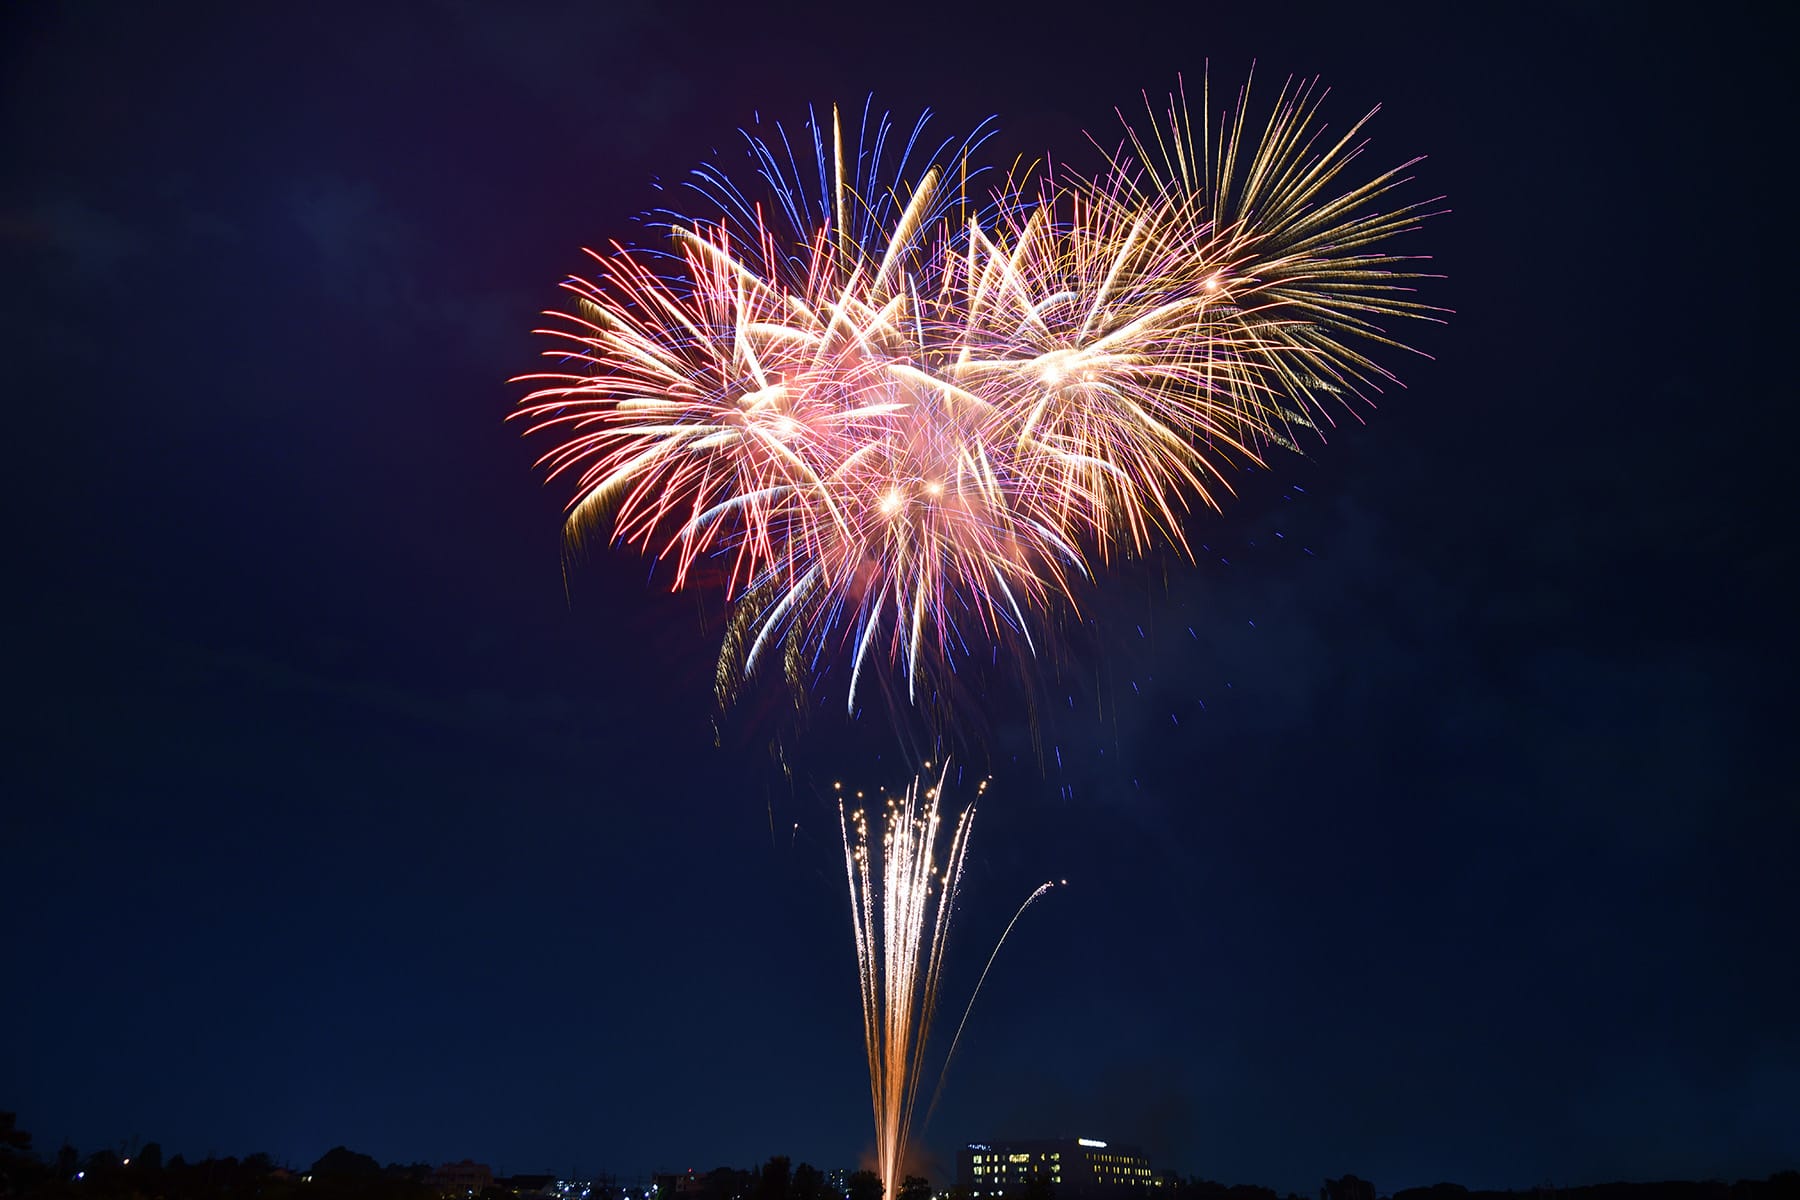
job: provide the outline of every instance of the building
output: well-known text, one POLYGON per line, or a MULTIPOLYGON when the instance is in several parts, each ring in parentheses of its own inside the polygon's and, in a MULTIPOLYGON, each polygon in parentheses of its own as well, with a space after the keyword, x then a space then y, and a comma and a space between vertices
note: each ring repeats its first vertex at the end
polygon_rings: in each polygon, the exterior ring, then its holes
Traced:
POLYGON ((1172 1185, 1172 1175, 1154 1170, 1139 1149, 1090 1138, 1063 1138, 989 1143, 971 1143, 957 1153, 957 1183, 975 1198, 1022 1198, 1032 1185, 1047 1182, 1058 1200, 1148 1200, 1172 1185))

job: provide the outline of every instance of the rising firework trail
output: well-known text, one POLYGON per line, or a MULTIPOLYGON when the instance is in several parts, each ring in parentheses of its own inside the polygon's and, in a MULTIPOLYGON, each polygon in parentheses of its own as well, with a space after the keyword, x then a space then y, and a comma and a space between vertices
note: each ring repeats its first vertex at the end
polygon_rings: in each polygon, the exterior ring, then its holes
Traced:
MULTIPOLYGON (((1005 928, 995 945, 975 985, 947 1052, 937 1086, 927 1111, 925 1122, 927 1126, 941 1096, 951 1063, 975 1003, 1001 949, 1019 920, 1029 907, 1057 886, 1057 881, 1046 881, 1027 896, 1005 928)), ((1061 880, 1064 886, 1068 880, 1061 880)))

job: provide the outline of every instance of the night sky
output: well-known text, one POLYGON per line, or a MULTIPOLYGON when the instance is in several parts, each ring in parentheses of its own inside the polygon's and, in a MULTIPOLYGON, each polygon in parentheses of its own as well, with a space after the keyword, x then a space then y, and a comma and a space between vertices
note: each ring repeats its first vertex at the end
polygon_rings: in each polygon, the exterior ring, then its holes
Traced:
POLYGON ((153 1139, 188 1156, 262 1151, 304 1165, 338 1142, 388 1161, 477 1159, 502 1170, 632 1174, 792 1157, 850 1166, 872 1143, 831 780, 898 782, 894 739, 822 717, 790 740, 791 782, 768 758, 755 704, 715 747, 710 691, 717 597, 672 596, 636 554, 601 549, 562 577, 561 493, 544 487, 507 413, 538 350, 528 333, 585 246, 637 234, 636 214, 756 115, 803 123, 807 103, 877 101, 950 133, 997 114, 1003 153, 1081 155, 1084 131, 1177 79, 1323 75, 1337 125, 1380 102, 1371 165, 1427 154, 1415 196, 1445 193, 1454 212, 1414 240, 1449 278, 1428 294, 1457 315, 1414 339, 1431 358, 1388 357, 1409 384, 1304 457, 1280 456, 1225 515, 1194 523, 1199 562, 1118 571, 1092 605, 1040 768, 1017 711, 982 714, 992 764, 947 981, 963 997, 1018 900, 1047 876, 1071 881, 1027 914, 989 977, 926 1139, 940 1181, 962 1141, 1074 1133, 1142 1144, 1162 1167, 1303 1192, 1350 1171, 1382 1188, 1760 1175, 1800 1164, 1800 812, 1793 778, 1792 289, 1789 74, 1775 33, 1718 4, 1650 20, 1635 6, 1290 5, 874 6, 507 5, 449 1, 390 6, 12 5, 0 30, 0 243, 7 408, 9 741, 0 804, 0 1103, 47 1149, 153 1139))

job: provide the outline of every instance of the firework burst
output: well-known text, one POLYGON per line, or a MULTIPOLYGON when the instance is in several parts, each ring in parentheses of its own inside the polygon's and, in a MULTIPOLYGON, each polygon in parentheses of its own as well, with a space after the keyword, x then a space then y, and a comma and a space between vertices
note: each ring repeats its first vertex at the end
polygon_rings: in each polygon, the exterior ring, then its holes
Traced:
POLYGON ((609 519, 613 537, 671 563, 674 588, 716 581, 734 607, 719 667, 721 700, 773 655, 798 687, 848 659, 845 701, 852 712, 867 668, 898 668, 913 699, 934 670, 991 643, 1015 642, 1031 652, 1033 622, 1076 595, 1093 562, 1186 542, 1182 524, 1193 505, 1218 508, 1236 473, 1393 381, 1360 347, 1396 343, 1383 323, 1437 312, 1410 298, 1414 263, 1379 246, 1431 214, 1430 204, 1388 204, 1412 164, 1346 184, 1368 118, 1327 139, 1316 85, 1285 86, 1262 133, 1246 132, 1247 90, 1214 136, 1177 97, 1141 131, 1130 127, 1099 173, 992 174, 973 164, 986 133, 930 146, 921 120, 906 137, 867 111, 848 139, 840 116, 809 122, 798 154, 786 133, 747 139, 761 198, 753 199, 712 166, 690 183, 707 215, 655 214, 673 248, 595 253, 596 276, 564 283, 576 303, 547 334, 559 369, 522 377, 536 386, 515 415, 555 441, 540 463, 571 491, 568 531, 580 539, 609 519))

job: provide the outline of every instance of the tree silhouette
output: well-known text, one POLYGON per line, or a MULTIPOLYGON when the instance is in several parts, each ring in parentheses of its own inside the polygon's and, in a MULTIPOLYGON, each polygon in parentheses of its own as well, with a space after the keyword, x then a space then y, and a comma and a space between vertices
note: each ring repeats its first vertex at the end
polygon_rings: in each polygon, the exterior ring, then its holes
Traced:
POLYGON ((803 1162, 795 1168, 789 1185, 789 1200, 826 1200, 827 1191, 824 1176, 819 1170, 808 1163, 803 1162))
POLYGON ((719 1166, 698 1180, 700 1196, 705 1200, 748 1200, 755 1182, 749 1172, 719 1166))
POLYGON ((846 1181, 846 1189, 848 1200, 882 1200, 883 1186, 880 1177, 872 1171, 860 1170, 851 1174, 846 1181))
POLYGON ((31 1152, 31 1134, 16 1127, 16 1114, 9 1112, 0 1112, 0 1197, 23 1193, 35 1184, 43 1170, 31 1152))
POLYGON ((932 1188, 928 1179, 914 1175, 906 1175, 898 1192, 898 1200, 932 1200, 932 1188))
POLYGON ((381 1174, 380 1164, 373 1157, 352 1151, 341 1145, 330 1149, 311 1166, 311 1173, 317 1178, 374 1178, 381 1174))
POLYGON ((773 1156, 765 1163, 760 1172, 754 1194, 756 1200, 790 1200, 790 1160, 785 1156, 773 1156))

